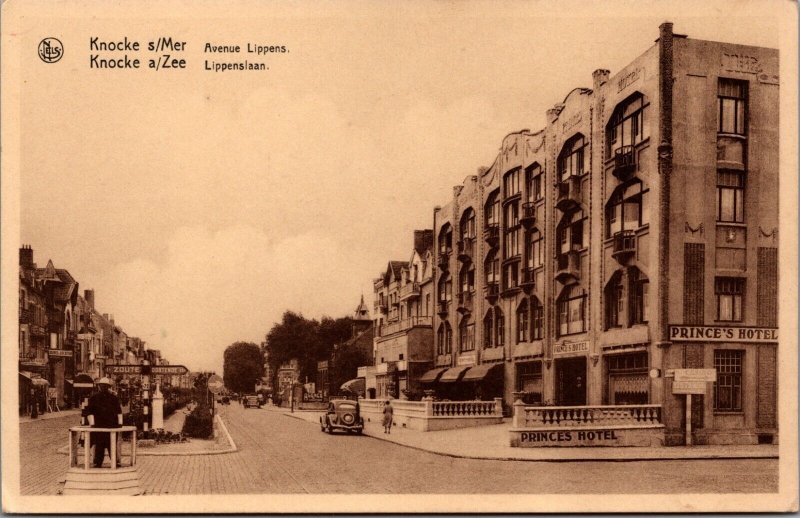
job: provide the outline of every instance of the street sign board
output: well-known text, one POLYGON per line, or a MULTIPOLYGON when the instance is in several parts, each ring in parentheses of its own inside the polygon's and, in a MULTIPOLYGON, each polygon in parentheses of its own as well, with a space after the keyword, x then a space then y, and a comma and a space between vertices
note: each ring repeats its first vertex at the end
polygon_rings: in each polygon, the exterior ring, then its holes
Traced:
POLYGON ((208 388, 212 393, 216 394, 222 391, 224 387, 224 383, 221 377, 214 374, 209 377, 208 382, 208 388))
POLYGON ((151 374, 156 375, 181 375, 185 374, 189 371, 185 366, 179 365, 164 365, 160 366, 155 366, 151 367, 151 374))
POLYGON ((48 349, 47 352, 49 357, 68 358, 72 357, 73 354, 72 351, 67 350, 53 349, 48 349))
POLYGON ((110 365, 106 367, 106 374, 141 374, 142 370, 142 365, 110 365))
POLYGON ((674 369, 674 382, 716 382, 716 369, 674 369))
POLYGON ((673 394, 691 394, 702 395, 706 394, 707 381, 675 381, 672 386, 672 390, 673 394))

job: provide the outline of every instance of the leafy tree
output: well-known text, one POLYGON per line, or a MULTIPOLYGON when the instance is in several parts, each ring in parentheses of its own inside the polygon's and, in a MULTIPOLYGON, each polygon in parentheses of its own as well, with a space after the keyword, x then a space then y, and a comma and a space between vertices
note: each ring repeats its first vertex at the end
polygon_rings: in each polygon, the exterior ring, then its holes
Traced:
POLYGON ((281 364, 294 358, 298 359, 300 381, 316 379, 317 362, 321 360, 330 359, 334 344, 343 342, 351 337, 352 329, 352 319, 348 317, 335 319, 325 316, 319 322, 313 319, 309 320, 300 314, 287 310, 283 315, 281 322, 274 324, 267 336, 266 347, 269 353, 269 361, 273 372, 277 373, 277 369, 281 364))
POLYGON ((357 377, 358 367, 370 364, 372 360, 370 355, 361 348, 353 341, 344 344, 336 349, 336 353, 329 370, 331 385, 331 394, 338 394, 342 384, 357 377))
POLYGON ((241 393, 253 392, 256 380, 260 379, 263 375, 263 357, 260 349, 255 343, 241 342, 236 342, 228 347, 224 353, 223 376, 223 380, 226 387, 236 392, 241 393))

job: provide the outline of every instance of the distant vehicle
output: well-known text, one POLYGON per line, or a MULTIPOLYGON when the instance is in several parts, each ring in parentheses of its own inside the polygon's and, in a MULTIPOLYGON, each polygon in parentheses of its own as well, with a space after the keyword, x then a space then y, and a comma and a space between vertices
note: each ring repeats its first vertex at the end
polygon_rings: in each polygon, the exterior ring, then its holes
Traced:
POLYGON ((359 435, 363 433, 364 421, 357 410, 357 403, 353 401, 344 399, 337 399, 329 402, 326 413, 320 416, 320 420, 321 430, 330 434, 335 430, 343 430, 349 433, 354 432, 359 435))
POLYGON ((245 397, 245 408, 252 408, 250 407, 260 408, 260 404, 258 396, 254 395, 248 395, 246 396, 245 397))

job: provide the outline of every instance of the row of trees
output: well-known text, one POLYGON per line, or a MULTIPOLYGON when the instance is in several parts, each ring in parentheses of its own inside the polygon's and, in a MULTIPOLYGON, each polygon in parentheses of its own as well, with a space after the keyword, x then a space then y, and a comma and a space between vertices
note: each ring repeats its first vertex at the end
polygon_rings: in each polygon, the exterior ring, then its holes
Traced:
MULTIPOLYGON (((344 344, 352 337, 353 321, 350 317, 336 318, 324 317, 320 320, 308 319, 297 313, 290 311, 285 311, 280 322, 273 325, 267 336, 267 344, 272 372, 276 372, 281 364, 294 358, 298 359, 300 380, 316 380, 317 362, 323 360, 332 360, 328 367, 332 390, 335 392, 341 384, 357 376, 357 367, 371 363, 369 355, 355 347, 349 347, 344 344)), ((240 393, 248 393, 253 391, 255 382, 261 379, 264 373, 263 352, 258 345, 248 342, 236 342, 228 347, 224 353, 223 381, 227 389, 240 393)))
POLYGON ((358 366, 370 363, 370 359, 363 351, 343 345, 352 337, 353 321, 350 317, 336 318, 324 317, 320 320, 308 319, 297 313, 290 311, 285 311, 280 322, 273 325, 267 336, 270 366, 273 372, 283 363, 294 358, 298 359, 300 380, 316 380, 317 361, 334 359, 329 365, 329 374, 332 392, 336 392, 341 384, 356 377, 358 366), (334 346, 338 346, 334 355, 334 346))

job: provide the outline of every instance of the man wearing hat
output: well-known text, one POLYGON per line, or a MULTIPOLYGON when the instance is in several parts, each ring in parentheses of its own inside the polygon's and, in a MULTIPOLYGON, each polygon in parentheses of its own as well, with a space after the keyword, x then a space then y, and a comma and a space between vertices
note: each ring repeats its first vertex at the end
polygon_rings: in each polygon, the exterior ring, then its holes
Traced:
MULTIPOLYGON (((120 402, 116 395, 110 392, 111 381, 106 376, 96 382, 99 391, 90 397, 86 412, 88 420, 90 426, 102 428, 116 428, 122 425, 123 417, 120 402)), ((94 457, 94 467, 102 467, 106 449, 110 451, 110 433, 91 433, 92 444, 95 448, 94 457)))

